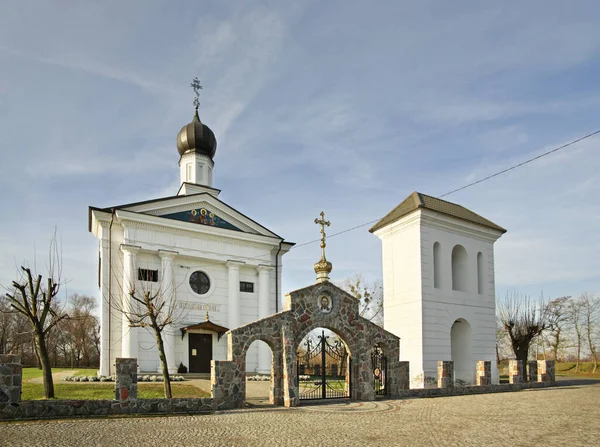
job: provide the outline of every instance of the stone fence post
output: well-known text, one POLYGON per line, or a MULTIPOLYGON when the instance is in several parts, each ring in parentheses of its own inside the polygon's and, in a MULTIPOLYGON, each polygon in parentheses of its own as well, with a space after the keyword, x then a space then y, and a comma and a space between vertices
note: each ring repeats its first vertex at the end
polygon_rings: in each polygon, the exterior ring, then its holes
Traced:
POLYGON ((532 361, 528 361, 527 364, 527 381, 530 382, 535 382, 537 381, 538 369, 538 362, 534 360, 532 361))
POLYGON ((454 387, 454 374, 453 361, 438 361, 438 388, 449 388, 454 387))
POLYGON ((243 371, 239 371, 237 362, 229 361, 211 360, 211 390, 213 401, 214 409, 226 409, 239 408, 243 407, 245 398, 245 381, 243 375, 243 371))
POLYGON ((398 390, 410 390, 410 365, 409 367, 410 362, 406 361, 399 361, 399 371, 398 373, 399 377, 398 390))
POLYGON ((121 403, 126 403, 137 399, 137 358, 116 358, 116 369, 115 392, 115 399, 121 403))
POLYGON ((555 360, 542 360, 537 362, 537 382, 555 382, 555 360))
POLYGON ((22 370, 21 359, 19 355, 2 354, 0 357, 0 403, 9 403, 7 404, 19 403, 21 399, 22 370))
POLYGON ((491 385, 491 361, 476 361, 476 385, 480 386, 491 385))
POLYGON ((509 383, 512 384, 523 383, 524 379, 524 366, 522 360, 509 360, 508 369, 509 367, 509 383))

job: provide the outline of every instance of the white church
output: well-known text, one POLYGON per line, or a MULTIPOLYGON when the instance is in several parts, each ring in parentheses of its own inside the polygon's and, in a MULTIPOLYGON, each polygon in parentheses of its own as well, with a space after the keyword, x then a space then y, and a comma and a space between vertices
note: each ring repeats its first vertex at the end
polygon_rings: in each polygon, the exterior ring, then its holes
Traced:
MULTIPOLYGON (((226 340, 220 337, 228 330, 280 311, 282 257, 294 245, 219 199, 220 190, 212 187, 213 171, 217 142, 212 130, 200 121, 197 108, 193 120, 182 128, 177 137, 181 185, 176 195, 106 208, 89 207, 89 230, 99 239, 99 282, 101 301, 101 344, 100 375, 113 374, 116 357, 136 357, 141 372, 158 372, 160 365, 154 335, 143 328, 133 328, 120 310, 133 305, 129 293, 130 289, 160 291, 169 300, 175 300, 175 322, 162 332, 169 371, 175 373, 182 363, 190 373, 210 373, 210 359, 226 360, 226 340)), ((256 343, 247 355, 247 371, 270 372, 271 356, 268 346, 256 343)))
MULTIPOLYGON (((89 207, 89 229, 99 240, 99 283, 101 299, 101 375, 113 374, 116 357, 136 357, 141 372, 159 372, 160 364, 153 333, 141 328, 132 328, 120 310, 132 306, 129 290, 159 290, 173 303, 179 317, 163 333, 169 372, 176 372, 181 363, 191 373, 210 373, 210 360, 226 360, 226 339, 221 337, 226 331, 280 311, 282 258, 294 245, 219 199, 220 191, 212 186, 216 139, 211 129, 199 120, 197 100, 193 121, 183 127, 177 137, 181 185, 176 195, 106 208, 89 207)), ((400 361, 410 361, 411 388, 425 387, 437 381, 437 360, 454 360, 455 379, 474 384, 476 360, 492 361, 492 381, 497 384, 494 261, 494 243, 506 230, 462 206, 414 192, 369 230, 382 240, 384 304, 384 328, 401 338, 400 361)), ((254 343, 247 354, 247 372, 270 372, 271 350, 262 343, 254 343)))

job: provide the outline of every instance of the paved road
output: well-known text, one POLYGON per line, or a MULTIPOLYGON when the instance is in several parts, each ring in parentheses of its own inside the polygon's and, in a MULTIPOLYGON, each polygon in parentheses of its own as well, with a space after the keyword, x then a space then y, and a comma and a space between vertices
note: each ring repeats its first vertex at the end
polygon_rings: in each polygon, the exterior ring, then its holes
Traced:
POLYGON ((0 424, 0 446, 109 446, 251 446, 442 446, 579 446, 600 445, 600 383, 498 394, 368 402, 347 402, 328 405, 307 405, 292 409, 260 407, 195 416, 50 421, 0 424))

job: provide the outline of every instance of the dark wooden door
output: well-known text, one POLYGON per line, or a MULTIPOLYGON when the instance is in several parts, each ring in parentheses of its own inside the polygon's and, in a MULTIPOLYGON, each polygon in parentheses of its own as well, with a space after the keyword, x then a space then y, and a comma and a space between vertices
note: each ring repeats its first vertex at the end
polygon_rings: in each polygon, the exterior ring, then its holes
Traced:
POLYGON ((198 334, 188 333, 189 341, 189 373, 210 373, 212 356, 212 334, 198 334))

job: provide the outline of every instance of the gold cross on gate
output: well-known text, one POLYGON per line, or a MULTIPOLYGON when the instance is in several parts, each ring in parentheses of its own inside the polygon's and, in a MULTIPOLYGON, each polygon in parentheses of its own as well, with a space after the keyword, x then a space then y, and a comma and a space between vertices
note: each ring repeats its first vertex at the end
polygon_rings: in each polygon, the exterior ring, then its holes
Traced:
POLYGON ((324 258, 324 249, 326 246, 326 239, 325 226, 331 226, 330 222, 325 220, 324 217, 324 213, 322 210, 320 214, 320 219, 316 218, 315 217, 314 223, 317 224, 321 225, 321 231, 320 229, 321 237, 321 242, 322 254, 324 258))

